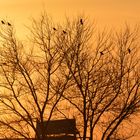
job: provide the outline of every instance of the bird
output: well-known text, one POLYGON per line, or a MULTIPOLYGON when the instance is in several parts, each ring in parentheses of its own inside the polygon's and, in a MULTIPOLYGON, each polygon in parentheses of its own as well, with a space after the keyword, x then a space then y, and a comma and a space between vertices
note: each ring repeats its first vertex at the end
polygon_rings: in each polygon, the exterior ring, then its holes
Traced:
POLYGON ((104 55, 103 50, 102 52, 101 50, 100 55, 104 55))
POLYGON ((80 21, 81 25, 83 25, 83 20, 81 18, 80 21))
POLYGON ((8 64, 4 62, 3 64, 2 62, 2 65, 6 65, 8 64))
POLYGON ((8 22, 7 21, 8 26, 10 26, 12 25, 8 22))
POLYGON ((128 52, 130 55, 131 51, 130 48, 128 48, 128 52))
POLYGON ((5 23, 2 19, 1 22, 2 24, 6 24, 5 23))
POLYGON ((66 34, 67 32, 63 30, 63 33, 66 34))
POLYGON ((80 45, 82 44, 78 43, 78 47, 80 47, 80 45))
POLYGON ((53 30, 56 31, 56 29, 57 28, 53 27, 53 30))

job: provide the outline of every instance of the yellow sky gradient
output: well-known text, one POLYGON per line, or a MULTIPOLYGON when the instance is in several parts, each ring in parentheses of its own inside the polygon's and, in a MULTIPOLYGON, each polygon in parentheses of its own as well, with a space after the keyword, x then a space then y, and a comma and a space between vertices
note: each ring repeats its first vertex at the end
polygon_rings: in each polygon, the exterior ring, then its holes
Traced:
MULTIPOLYGON (((38 17, 39 14, 40 16, 41 11, 46 10, 49 15, 56 21, 61 21, 63 20, 65 16, 75 16, 81 14, 83 14, 96 22, 97 26, 99 24, 100 27, 106 27, 104 26, 111 27, 117 27, 124 24, 126 22, 133 25, 136 24, 140 24, 140 0, 0 0, 0 20, 2 19, 6 19, 12 21, 16 28, 17 32, 20 35, 25 35, 26 32, 24 32, 25 28, 24 24, 25 25, 30 23, 30 18, 33 17, 38 17)), ((140 138, 135 138, 135 140, 139 140, 140 138)))

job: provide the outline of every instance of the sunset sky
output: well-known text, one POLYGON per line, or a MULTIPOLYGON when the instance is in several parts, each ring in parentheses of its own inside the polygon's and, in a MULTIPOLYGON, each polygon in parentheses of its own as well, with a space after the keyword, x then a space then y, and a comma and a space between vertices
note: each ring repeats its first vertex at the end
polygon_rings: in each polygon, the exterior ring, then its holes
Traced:
POLYGON ((24 25, 28 24, 30 20, 31 17, 36 17, 45 9, 49 15, 53 17, 54 20, 58 21, 62 21, 65 16, 75 16, 79 14, 83 14, 91 19, 96 21, 96 24, 102 27, 105 26, 109 27, 122 25, 126 22, 132 24, 139 24, 140 22, 140 0, 0 0, 0 18, 3 19, 10 19, 14 24, 19 32, 23 31, 24 29, 24 25))
MULTIPOLYGON (((2 19, 8 20, 14 24, 19 35, 25 34, 24 29, 25 31, 25 25, 29 25, 31 17, 35 18, 39 16, 41 12, 41 11, 46 10, 47 13, 52 17, 54 21, 63 21, 64 17, 67 16, 74 16, 84 14, 85 16, 90 18, 92 20, 97 22, 95 23, 101 27, 117 27, 124 24, 126 22, 133 25, 136 24, 140 24, 140 0, 0 0, 0 20, 4 20, 2 19)), ((139 138, 135 138, 135 140, 139 140, 139 138)))

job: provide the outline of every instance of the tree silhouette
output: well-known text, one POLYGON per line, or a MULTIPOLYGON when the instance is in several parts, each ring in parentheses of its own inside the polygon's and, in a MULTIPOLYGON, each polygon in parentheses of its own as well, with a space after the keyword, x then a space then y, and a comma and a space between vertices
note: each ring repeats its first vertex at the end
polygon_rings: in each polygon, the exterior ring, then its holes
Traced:
POLYGON ((0 34, 2 42, 1 44, 0 63, 0 75, 1 79, 0 86, 1 91, 0 96, 0 106, 1 104, 0 112, 3 112, 0 115, 0 125, 3 127, 0 127, 2 134, 4 128, 8 132, 1 136, 18 137, 22 137, 28 139, 33 137, 36 135, 37 139, 46 139, 45 138, 45 129, 43 125, 44 119, 49 121, 56 112, 56 107, 58 103, 61 99, 63 93, 68 87, 69 76, 64 76, 60 74, 60 70, 61 62, 63 57, 59 53, 58 49, 52 41, 54 41, 55 37, 53 33, 53 28, 49 19, 45 16, 43 16, 40 22, 33 20, 33 25, 30 29, 32 36, 31 40, 34 44, 33 47, 25 46, 22 42, 18 41, 14 33, 15 32, 14 28, 2 28, 1 34, 0 34), (41 138, 37 131, 36 126, 36 122, 38 119, 42 124, 42 138, 41 138))
POLYGON ((66 24, 57 26, 58 30, 54 33, 55 27, 53 22, 45 14, 41 16, 40 20, 33 20, 32 25, 29 29, 31 33, 29 41, 30 41, 29 45, 23 43, 17 39, 13 25, 9 28, 5 28, 1 27, 0 38, 1 36, 0 61, 0 115, 0 133, 4 137, 10 138, 15 137, 22 137, 27 139, 35 137, 40 140, 46 140, 44 121, 49 121, 55 118, 59 118, 63 117, 68 118, 74 117, 77 123, 77 127, 80 132, 80 137, 82 140, 86 140, 87 136, 91 140, 95 138, 103 140, 127 139, 135 134, 132 121, 134 116, 138 114, 140 110, 140 89, 139 56, 137 56, 139 45, 137 38, 138 34, 137 29, 132 30, 127 25, 122 32, 108 33, 104 31, 98 34, 86 20, 84 20, 84 24, 81 23, 81 17, 74 20, 74 21, 67 19, 66 24), (37 120, 41 125, 41 137, 37 130, 36 125, 37 120), (131 53, 129 53, 128 48, 131 48, 131 53))
POLYGON ((64 53, 64 58, 63 62, 67 70, 64 75, 68 72, 72 75, 72 79, 74 84, 67 93, 62 96, 74 107, 71 109, 75 110, 74 117, 78 119, 81 126, 81 136, 83 140, 85 140, 88 136, 92 140, 95 136, 102 140, 107 139, 125 139, 134 136, 135 132, 132 126, 132 124, 129 128, 130 123, 129 124, 130 118, 139 113, 139 108, 140 96, 139 92, 140 80, 138 69, 139 65, 139 59, 137 55, 138 43, 136 39, 137 34, 137 28, 131 31, 129 27, 124 28, 124 32, 116 33, 115 32, 116 36, 112 37, 112 35, 105 32, 100 33, 97 38, 98 39, 93 40, 92 35, 93 31, 89 25, 85 23, 82 28, 77 21, 72 24, 68 23, 68 35, 71 35, 66 38, 60 37, 57 41, 58 45, 63 55, 64 53), (127 50, 128 46, 133 48, 134 52, 130 55, 128 55, 127 50), (96 135, 100 129, 100 137, 96 135), (91 40, 92 38, 92 47, 91 44, 91 40), (125 134, 122 133, 124 130, 125 134), (127 126, 129 129, 126 129, 127 126))

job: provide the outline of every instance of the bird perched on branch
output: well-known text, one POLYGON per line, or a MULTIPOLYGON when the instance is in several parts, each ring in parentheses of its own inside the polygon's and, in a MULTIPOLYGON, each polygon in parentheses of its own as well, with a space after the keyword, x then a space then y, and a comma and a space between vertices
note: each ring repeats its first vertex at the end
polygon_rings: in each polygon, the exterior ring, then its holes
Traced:
POLYGON ((4 62, 3 64, 2 62, 2 65, 6 65, 8 64, 4 62))
POLYGON ((53 27, 53 30, 56 31, 56 29, 57 28, 53 27))
POLYGON ((131 51, 130 48, 128 48, 128 52, 130 55, 131 51))
POLYGON ((104 55, 103 50, 102 52, 101 50, 100 55, 104 55))
POLYGON ((83 25, 83 20, 81 18, 80 21, 81 25, 83 25))
POLYGON ((6 24, 5 23, 2 19, 1 22, 2 24, 6 24))
POLYGON ((66 34, 67 32, 63 30, 63 33, 66 34))
POLYGON ((7 21, 8 26, 10 26, 12 25, 8 22, 7 21))

